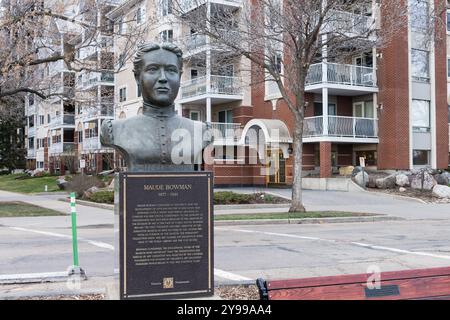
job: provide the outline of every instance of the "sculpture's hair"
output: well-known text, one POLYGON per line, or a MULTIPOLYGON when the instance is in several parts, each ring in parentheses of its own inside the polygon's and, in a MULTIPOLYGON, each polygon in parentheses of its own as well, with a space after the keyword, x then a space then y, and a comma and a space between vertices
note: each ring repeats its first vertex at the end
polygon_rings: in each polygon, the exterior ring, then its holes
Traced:
POLYGON ((181 74, 183 67, 183 53, 181 49, 176 45, 172 43, 166 42, 161 44, 152 42, 150 42, 139 45, 134 60, 134 69, 133 71, 136 78, 141 74, 143 56, 147 53, 156 50, 164 49, 173 53, 178 57, 178 62, 181 74))

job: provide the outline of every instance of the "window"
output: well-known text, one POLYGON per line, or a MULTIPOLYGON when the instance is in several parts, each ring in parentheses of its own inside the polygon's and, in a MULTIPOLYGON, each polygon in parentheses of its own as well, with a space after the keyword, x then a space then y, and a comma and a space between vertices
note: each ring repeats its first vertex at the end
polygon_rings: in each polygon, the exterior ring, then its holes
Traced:
POLYGON ((429 165, 429 156, 430 152, 427 150, 413 150, 413 165, 418 166, 424 166, 429 165))
POLYGON ((121 34, 125 33, 126 31, 126 23, 125 23, 123 18, 121 18, 118 23, 118 33, 121 34))
POLYGON ((430 102, 425 100, 412 100, 412 124, 414 132, 430 132, 430 102))
POLYGON ((37 161, 36 165, 37 167, 37 169, 44 169, 44 162, 42 161, 37 161))
POLYGON ((409 5, 411 13, 411 28, 415 31, 425 31, 429 26, 430 17, 429 16, 429 5, 428 0, 409 0, 409 5))
POLYGON ((446 20, 447 24, 447 31, 450 31, 450 10, 447 10, 447 22, 446 20))
POLYGON ((82 131, 78 131, 78 142, 81 143, 83 142, 83 131, 81 130, 82 131))
POLYGON ((28 124, 29 128, 35 127, 34 126, 34 116, 32 115, 33 116, 29 116, 28 119, 28 124))
POLYGON ((370 118, 374 118, 373 101, 366 101, 364 102, 360 102, 354 103, 353 108, 354 108, 353 112, 353 116, 355 117, 370 118))
POLYGON ((34 149, 34 138, 29 138, 28 141, 28 148, 30 149, 34 149))
MULTIPOLYGON (((314 103, 314 116, 322 116, 323 114, 323 104, 320 102, 316 103, 314 103)), ((336 116, 337 114, 337 109, 335 104, 329 104, 328 109, 328 114, 331 116, 336 116)))
POLYGON ((143 12, 142 8, 138 8, 136 12, 136 22, 138 25, 142 23, 143 21, 143 12))
POLYGON ((39 125, 44 125, 45 121, 45 116, 44 115, 40 115, 39 118, 39 125))
POLYGON ((160 41, 163 42, 173 42, 173 30, 169 29, 170 30, 165 30, 160 33, 160 41))
POLYGON ((47 123, 50 124, 51 122, 51 118, 50 114, 47 114, 47 123))
POLYGON ((124 88, 120 88, 119 91, 119 102, 123 102, 127 100, 127 89, 125 86, 124 88))
POLYGON ((160 5, 161 5, 160 10, 162 16, 166 16, 172 14, 172 0, 161 0, 160 5))
POLYGON ((198 111, 190 111, 190 119, 196 121, 200 121, 200 112, 198 111))
POLYGON ((30 95, 29 98, 29 104, 30 106, 34 105, 34 100, 35 102, 34 95, 30 95))
POLYGON ((233 117, 232 110, 226 110, 218 112, 218 122, 221 123, 233 123, 233 117))
POLYGON ((424 50, 412 49, 411 54, 411 60, 412 76, 414 80, 423 81, 429 81, 429 52, 424 50))
POLYGON ((137 96, 138 98, 142 96, 142 92, 141 85, 139 84, 137 84, 137 96))
POLYGON ((450 78, 450 58, 447 58, 447 77, 450 78))

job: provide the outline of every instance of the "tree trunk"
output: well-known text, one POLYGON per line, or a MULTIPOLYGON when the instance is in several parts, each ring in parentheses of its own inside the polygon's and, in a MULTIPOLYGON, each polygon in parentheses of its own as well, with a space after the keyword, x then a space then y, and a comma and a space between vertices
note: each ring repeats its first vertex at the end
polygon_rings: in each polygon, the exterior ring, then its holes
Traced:
POLYGON ((291 206, 289 212, 307 212, 302 202, 302 182, 303 148, 302 136, 303 130, 303 121, 297 117, 296 118, 294 130, 293 145, 294 158, 293 171, 292 201, 291 206))

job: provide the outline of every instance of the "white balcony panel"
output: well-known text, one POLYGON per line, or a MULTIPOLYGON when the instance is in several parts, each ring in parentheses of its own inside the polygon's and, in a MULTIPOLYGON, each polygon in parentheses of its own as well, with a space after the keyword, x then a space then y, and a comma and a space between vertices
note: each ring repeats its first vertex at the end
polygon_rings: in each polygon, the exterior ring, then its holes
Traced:
POLYGON ((330 141, 353 142, 363 142, 378 143, 378 120, 370 118, 349 117, 341 116, 328 116, 328 126, 324 126, 324 119, 323 115, 318 117, 309 117, 304 119, 304 129, 303 134, 304 142, 330 141))
POLYGON ((95 137, 91 138, 86 138, 83 141, 83 151, 89 151, 96 150, 101 148, 101 143, 100 145, 99 137, 95 137))
POLYGON ((207 98, 213 98, 218 101, 225 102, 229 101, 242 100, 243 94, 241 83, 241 79, 237 77, 211 75, 208 86, 208 78, 205 76, 193 79, 185 82, 181 84, 179 99, 178 103, 186 103, 201 100, 207 98))

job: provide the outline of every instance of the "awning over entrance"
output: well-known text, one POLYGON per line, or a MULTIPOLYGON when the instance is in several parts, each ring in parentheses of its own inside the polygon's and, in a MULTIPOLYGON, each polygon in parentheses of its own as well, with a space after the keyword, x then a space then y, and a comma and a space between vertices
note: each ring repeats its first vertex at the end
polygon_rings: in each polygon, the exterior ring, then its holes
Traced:
POLYGON ((253 119, 244 127, 241 138, 238 144, 253 147, 250 145, 256 141, 259 148, 261 145, 268 146, 277 147, 283 151, 284 158, 288 158, 289 154, 288 150, 290 145, 293 141, 287 126, 283 121, 275 119, 253 119))

